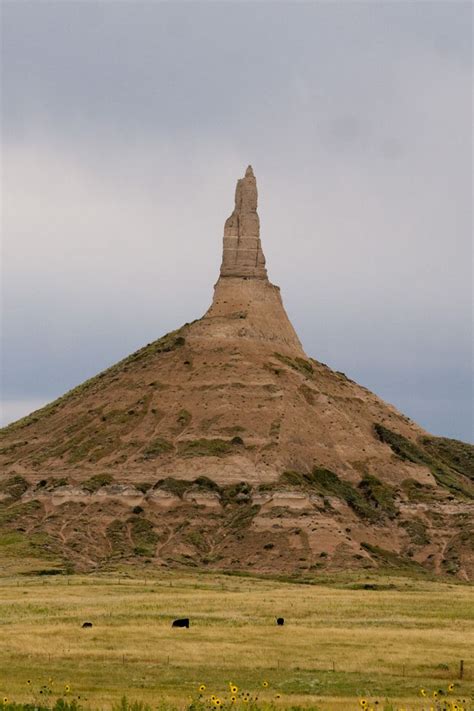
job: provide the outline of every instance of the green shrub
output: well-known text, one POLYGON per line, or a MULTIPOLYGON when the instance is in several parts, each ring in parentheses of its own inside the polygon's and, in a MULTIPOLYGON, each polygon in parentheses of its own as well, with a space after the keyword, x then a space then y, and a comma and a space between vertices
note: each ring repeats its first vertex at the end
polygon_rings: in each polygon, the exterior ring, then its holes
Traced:
POLYGON ((199 488, 202 489, 218 492, 221 490, 218 484, 209 478, 205 476, 200 476, 194 480, 193 484, 199 488))
POLYGON ((178 451, 180 455, 184 457, 207 456, 220 457, 232 452, 232 444, 228 441, 221 439, 198 439, 178 443, 178 451))
POLYGON ((10 500, 14 501, 20 499, 23 494, 25 493, 29 486, 27 481, 23 477, 19 475, 12 475, 2 482, 0 482, 0 492, 8 496, 10 500))
POLYGON ((191 422, 192 418, 192 416, 190 412, 185 409, 181 409, 178 414, 177 419, 178 424, 182 427, 186 427, 191 422))
POLYGON ((436 491, 435 487, 426 485, 412 478, 406 478, 401 483, 401 489, 411 502, 430 502, 436 499, 436 491))
POLYGON ((386 567, 402 569, 415 570, 418 572, 426 574, 427 571, 419 564, 412 560, 400 556, 394 552, 375 545, 363 542, 359 545, 365 550, 375 559, 380 563, 386 567))
POLYGON ((307 377, 313 377, 314 371, 312 363, 309 361, 299 357, 293 358, 281 354, 275 351, 274 356, 283 363, 307 377))
POLYGON ((312 471, 307 473, 303 473, 292 471, 286 471, 280 478, 280 482, 291 485, 316 491, 323 496, 331 495, 345 501, 359 516, 372 520, 377 520, 381 514, 376 512, 362 494, 349 483, 339 478, 337 474, 323 467, 314 467, 312 471))
POLYGON ((243 481, 238 483, 229 485, 221 489, 221 499, 223 505, 248 503, 251 498, 252 488, 249 483, 243 481))
POLYGON ((445 464, 456 471, 474 481, 474 445, 469 444, 458 440, 439 437, 423 437, 421 441, 426 450, 433 456, 439 459, 445 464))
POLYGON ((373 475, 365 475, 359 484, 358 488, 366 500, 382 513, 386 514, 390 518, 394 518, 398 512, 395 502, 395 489, 389 485, 385 484, 373 475))
MULTIPOLYGON (((454 494, 469 498, 474 498, 474 487, 469 479, 426 450, 398 433, 392 431, 377 422, 373 427, 379 440, 389 445, 393 451, 400 459, 428 467, 439 485, 448 489, 454 494)), ((436 451, 436 447, 441 448, 446 458, 447 445, 434 445, 430 440, 431 451, 436 451)), ((465 458, 468 458, 467 450, 463 450, 465 458)))
POLYGON ((111 474, 103 473, 105 474, 97 474, 89 478, 89 479, 82 483, 82 488, 92 493, 98 491, 101 487, 112 484, 114 480, 111 474))
POLYGON ((150 459, 154 458, 171 451, 174 449, 173 444, 167 440, 161 437, 158 437, 151 441, 144 451, 143 456, 144 459, 150 459))
POLYGON ((400 526, 404 528, 407 532, 410 537, 411 541, 416 545, 426 545, 430 543, 430 539, 427 533, 427 529, 425 524, 418 518, 413 518, 415 519, 405 520, 400 523, 400 526))
POLYGON ((155 489, 159 488, 169 492, 181 498, 182 498, 184 494, 191 486, 191 482, 184 480, 176 479, 171 477, 167 477, 167 478, 159 480, 154 486, 155 489))
POLYGON ((145 494, 153 485, 151 482, 141 482, 136 484, 135 483, 135 488, 141 492, 145 494))
POLYGON ((131 531, 131 536, 134 546, 134 551, 137 555, 149 557, 154 556, 156 545, 160 538, 158 534, 154 530, 153 523, 147 519, 140 517, 133 517, 128 520, 131 531))

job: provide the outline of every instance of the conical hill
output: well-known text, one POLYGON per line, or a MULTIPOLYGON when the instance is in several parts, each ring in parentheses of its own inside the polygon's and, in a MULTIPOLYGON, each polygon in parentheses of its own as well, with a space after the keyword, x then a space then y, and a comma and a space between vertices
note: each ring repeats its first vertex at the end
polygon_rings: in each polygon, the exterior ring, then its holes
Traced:
POLYGON ((38 567, 44 565, 43 557, 53 556, 60 566, 86 570, 140 561, 157 566, 187 565, 278 574, 312 575, 323 569, 389 567, 422 574, 424 570, 470 578, 473 574, 472 518, 473 506, 474 446, 433 436, 361 386, 306 355, 284 309, 279 289, 269 282, 259 232, 256 182, 251 166, 237 185, 234 211, 225 224, 222 267, 210 309, 200 319, 148 345, 46 407, 2 430, 0 444, 0 528, 29 537, 43 535, 43 542, 30 552, 38 567))

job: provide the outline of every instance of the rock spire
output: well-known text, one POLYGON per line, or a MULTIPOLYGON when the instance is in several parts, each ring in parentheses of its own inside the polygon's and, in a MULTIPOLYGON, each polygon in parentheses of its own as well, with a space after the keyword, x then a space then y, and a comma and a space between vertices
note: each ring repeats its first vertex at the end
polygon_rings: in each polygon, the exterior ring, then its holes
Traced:
POLYGON ((234 211, 225 223, 223 245, 223 257, 220 273, 221 277, 241 277, 267 279, 267 273, 259 235, 260 229, 259 218, 257 212, 257 186, 252 167, 248 165, 244 178, 237 180, 234 211))

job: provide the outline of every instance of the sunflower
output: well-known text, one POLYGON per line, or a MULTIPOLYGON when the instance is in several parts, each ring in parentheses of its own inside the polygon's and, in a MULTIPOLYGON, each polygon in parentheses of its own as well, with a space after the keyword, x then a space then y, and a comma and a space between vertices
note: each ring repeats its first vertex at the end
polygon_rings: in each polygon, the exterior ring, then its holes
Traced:
POLYGON ((275 696, 275 699, 281 699, 281 694, 277 693, 275 696))
POLYGON ((200 684, 198 688, 199 692, 204 692, 206 690, 206 686, 204 684, 200 684))
POLYGON ((452 692, 454 689, 454 683, 450 683, 447 688, 449 692, 452 692))
POLYGON ((3 697, 3 703, 5 706, 8 702, 8 697, 3 697))
POLYGON ((230 698, 231 703, 234 704, 237 702, 237 697, 234 695, 233 694, 230 698))
POLYGON ((420 691, 421 696, 425 697, 426 695, 426 690, 423 688, 421 688, 420 691))
POLYGON ((262 683, 262 686, 265 688, 267 688, 269 684, 268 685, 268 681, 264 680, 262 683))
POLYGON ((230 686, 230 690, 233 695, 237 694, 238 692, 238 687, 236 685, 232 684, 230 686))
POLYGON ((214 703, 216 707, 218 707, 222 705, 222 703, 221 699, 217 698, 216 699, 214 703))
POLYGON ((213 702, 215 701, 217 697, 215 695, 211 695, 210 700, 211 698, 212 703, 213 702))
POLYGON ((359 701, 360 706, 364 709, 367 708, 368 704, 367 700, 363 698, 359 701))
POLYGON ((433 691, 433 698, 437 698, 438 697, 438 693, 437 691, 433 691))
POLYGON ((66 685, 65 686, 65 693, 69 693, 71 690, 71 688, 69 684, 68 684, 66 685))

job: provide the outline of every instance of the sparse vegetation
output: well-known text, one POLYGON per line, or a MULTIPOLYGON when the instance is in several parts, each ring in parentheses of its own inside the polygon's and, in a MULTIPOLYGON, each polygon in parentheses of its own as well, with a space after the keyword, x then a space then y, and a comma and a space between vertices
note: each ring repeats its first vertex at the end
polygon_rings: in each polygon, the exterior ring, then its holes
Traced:
POLYGON ((143 453, 143 459, 151 459, 170 452, 173 451, 174 447, 172 443, 162 437, 157 437, 151 441, 145 449, 143 453))
POLYGON ((21 498, 21 496, 28 490, 28 482, 20 475, 16 474, 11 476, 0 482, 0 493, 6 495, 10 501, 15 501, 21 498))
POLYGON ((151 557, 154 555, 156 545, 161 537, 154 531, 153 523, 147 519, 142 517, 131 517, 128 522, 130 525, 131 531, 131 535, 134 545, 134 551, 137 555, 151 557))
MULTIPOLYGON (((469 498, 474 498, 474 487, 468 478, 448 466, 445 462, 430 454, 427 450, 398 433, 394 432, 380 424, 376 423, 374 427, 377 438, 390 446, 395 454, 401 459, 428 467, 438 483, 448 489, 454 494, 469 498)), ((431 450, 435 452, 441 448, 446 459, 448 457, 447 451, 452 451, 445 445, 437 445, 430 443, 431 450)), ((470 445, 466 445, 467 449, 463 450, 464 458, 468 458, 467 452, 470 445)), ((458 458, 462 457, 458 454, 458 458)))
POLYGON ((307 473, 303 473, 292 471, 286 471, 280 478, 280 482, 286 484, 302 488, 314 490, 323 496, 334 496, 344 501, 360 516, 369 520, 376 520, 383 515, 383 510, 377 511, 364 495, 364 490, 360 491, 354 487, 348 482, 339 478, 337 474, 323 467, 314 467, 312 471, 307 473))
POLYGON ((148 490, 152 488, 153 485, 152 482, 142 482, 135 484, 136 489, 145 494, 148 490))
POLYGON ((220 457, 230 453, 232 451, 233 447, 232 443, 226 440, 220 439, 202 439, 191 440, 180 442, 178 445, 178 455, 185 457, 207 456, 220 457))
POLYGON ((423 521, 418 518, 412 518, 414 519, 404 520, 400 524, 407 532, 410 537, 411 541, 416 545, 426 545, 430 543, 430 539, 427 532, 427 528, 423 521))
POLYGON ((410 569, 414 569, 422 573, 426 572, 419 564, 405 557, 402 557, 395 552, 366 542, 361 543, 361 547, 369 553, 374 558, 381 563, 384 568, 391 568, 399 570, 410 569))
POLYGON ((184 494, 191 485, 191 481, 177 479, 172 477, 166 477, 168 478, 161 479, 154 485, 154 489, 158 488, 169 492, 181 498, 182 498, 184 494))
POLYGON ((463 475, 474 481, 474 445, 469 444, 458 440, 439 437, 423 437, 422 443, 426 450, 433 456, 439 459, 446 465, 463 475))
POLYGON ((313 366, 311 361, 298 357, 294 358, 275 352, 274 356, 283 363, 302 374, 306 377, 312 377, 314 372, 313 366))
POLYGON ((200 476, 194 480, 193 485, 201 489, 206 490, 213 491, 217 493, 221 490, 218 484, 209 478, 205 476, 200 476))
POLYGON ((112 475, 107 473, 103 473, 101 474, 97 474, 91 477, 82 484, 82 488, 92 493, 97 491, 104 486, 112 484, 114 480, 112 475))
POLYGON ((192 416, 190 412, 185 409, 181 409, 178 414, 177 419, 177 423, 183 428, 189 425, 192 419, 192 416))
POLYGON ((407 497, 409 501, 416 503, 417 502, 428 502, 436 500, 436 492, 435 487, 426 485, 412 478, 409 478, 402 481, 401 485, 401 489, 407 497))
POLYGON ((247 504, 251 501, 252 487, 248 482, 243 481, 238 483, 226 486, 221 489, 221 497, 223 505, 226 506, 232 504, 247 504))
POLYGON ((358 486, 358 488, 369 503, 381 513, 386 514, 389 518, 393 518, 397 515, 398 510, 395 504, 395 489, 384 483, 375 476, 367 474, 362 479, 358 486))

